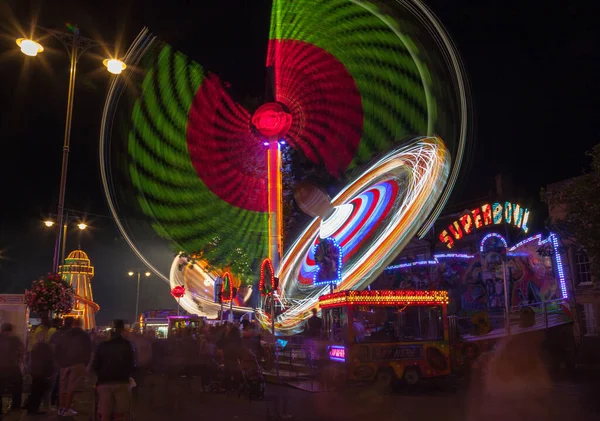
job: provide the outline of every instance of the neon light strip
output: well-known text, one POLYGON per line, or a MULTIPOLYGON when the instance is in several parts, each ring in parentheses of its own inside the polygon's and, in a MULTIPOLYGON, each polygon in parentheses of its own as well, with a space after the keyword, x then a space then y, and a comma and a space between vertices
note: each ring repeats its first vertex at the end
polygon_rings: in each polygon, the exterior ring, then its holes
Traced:
POLYGON ((389 266, 384 270, 392 270, 399 269, 416 266, 435 265, 440 263, 438 259, 451 258, 458 258, 471 259, 475 257, 474 255, 457 253, 449 253, 447 254, 438 254, 434 255, 434 260, 419 261, 389 266))
POLYGON ((489 238, 494 237, 499 238, 502 242, 505 248, 509 248, 506 241, 500 234, 492 232, 484 236, 480 243, 480 252, 484 253, 483 252, 485 243, 489 238))
POLYGON ((553 247, 554 253, 557 269, 560 285, 562 296, 562 298, 567 299, 568 295, 566 283, 562 262, 562 258, 559 252, 558 247, 559 246, 558 242, 558 238, 556 234, 551 233, 548 239, 551 239, 553 247))
MULTIPOLYGON (((332 241, 333 245, 338 251, 338 258, 336 276, 336 280, 326 280, 317 282, 317 277, 320 271, 321 267, 317 264, 319 270, 315 272, 313 279, 313 283, 318 286, 328 284, 333 284, 337 285, 342 279, 342 274, 343 252, 342 247, 340 247, 335 239, 331 237, 322 240, 325 241, 332 241)), ((318 244, 313 247, 313 254, 316 255, 318 244)))
POLYGON ((338 307, 344 305, 379 305, 384 306, 404 304, 424 305, 439 304, 448 304, 449 298, 447 291, 439 290, 433 291, 405 290, 383 291, 378 290, 368 291, 359 291, 352 290, 337 292, 319 297, 319 308, 338 307))

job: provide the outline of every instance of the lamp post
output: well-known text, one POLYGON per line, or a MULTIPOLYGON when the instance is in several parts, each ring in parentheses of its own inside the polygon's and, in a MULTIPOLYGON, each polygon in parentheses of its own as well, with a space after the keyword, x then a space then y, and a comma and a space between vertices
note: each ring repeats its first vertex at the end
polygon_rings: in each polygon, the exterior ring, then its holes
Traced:
MULTIPOLYGON (((80 36, 79 28, 69 25, 70 33, 39 27, 37 27, 60 41, 67 51, 70 59, 70 74, 68 92, 63 146, 62 155, 61 177, 60 181, 58 205, 58 226, 64 226, 64 208, 70 141, 74 96, 74 91, 78 59, 83 53, 93 47, 101 44, 91 39, 80 36)), ((15 41, 23 54, 33 57, 44 51, 44 47, 33 39, 20 38, 15 41)), ((59 260, 59 251, 64 248, 64 244, 61 245, 64 235, 63 230, 58 229, 54 248, 53 267, 53 273, 58 272, 59 260)), ((115 59, 108 59, 104 64, 110 73, 119 74, 127 66, 122 62, 115 59)))
MULTIPOLYGON (((65 254, 68 224, 72 222, 76 223, 76 225, 80 232, 88 228, 88 224, 85 223, 83 219, 69 215, 67 211, 63 217, 62 228, 62 236, 61 253, 60 264, 64 263, 65 258, 65 254)), ((49 228, 55 226, 55 221, 52 219, 48 219, 44 221, 44 225, 49 228)), ((58 215, 51 215, 52 218, 58 217, 58 215)), ((61 231, 60 229, 57 231, 61 231)))
MULTIPOLYGON (((132 277, 137 274, 137 286, 136 303, 135 316, 133 320, 133 324, 136 321, 139 315, 138 311, 139 309, 139 304, 140 286, 141 270, 137 269, 128 272, 128 276, 132 277)), ((147 277, 151 276, 151 272, 147 271, 143 273, 147 277)))

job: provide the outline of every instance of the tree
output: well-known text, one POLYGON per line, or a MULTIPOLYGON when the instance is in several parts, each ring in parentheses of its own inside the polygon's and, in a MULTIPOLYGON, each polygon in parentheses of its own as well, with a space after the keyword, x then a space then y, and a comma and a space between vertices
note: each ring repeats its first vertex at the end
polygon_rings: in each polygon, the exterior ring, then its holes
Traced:
POLYGON ((547 203, 551 214, 558 214, 554 218, 550 217, 548 221, 548 228, 552 231, 557 233, 561 238, 574 247, 581 249, 585 252, 590 260, 590 271, 596 283, 600 278, 600 143, 587 153, 592 160, 590 169, 581 176, 568 181, 559 188, 551 191, 542 190, 542 201, 547 203))

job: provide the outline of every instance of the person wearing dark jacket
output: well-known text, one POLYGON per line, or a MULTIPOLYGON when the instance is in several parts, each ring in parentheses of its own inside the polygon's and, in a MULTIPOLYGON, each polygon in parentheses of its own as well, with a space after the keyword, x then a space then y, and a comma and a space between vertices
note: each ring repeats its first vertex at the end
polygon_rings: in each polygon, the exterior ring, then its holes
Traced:
POLYGON ((123 320, 115 320, 112 334, 110 339, 99 344, 96 350, 92 366, 97 375, 98 417, 101 421, 113 419, 110 417, 126 421, 130 419, 131 394, 129 386, 130 378, 134 375, 135 366, 134 351, 131 343, 122 336, 124 325, 123 320))
POLYGON ((73 401, 74 394, 82 390, 86 372, 86 368, 89 363, 91 357, 92 345, 91 339, 87 333, 81 329, 81 318, 66 317, 64 320, 65 329, 56 333, 57 337, 54 341, 56 343, 55 352, 56 363, 60 367, 59 394, 60 407, 58 413, 59 416, 73 416, 78 413, 70 407, 73 401))
MULTIPOLYGON (((12 390, 12 405, 11 410, 19 410, 21 406, 22 384, 22 375, 20 366, 23 360, 24 350, 23 344, 20 340, 14 333, 14 326, 8 323, 4 323, 1 327, 0 332, 0 397, 8 390, 12 390)), ((0 421, 4 418, 0 409, 0 421)))
POLYGON ((53 358, 51 346, 46 342, 38 342, 33 348, 31 352, 31 361, 30 368, 32 379, 31 392, 27 404, 27 409, 28 415, 44 414, 39 409, 43 394, 46 390, 50 388, 53 371, 53 358))

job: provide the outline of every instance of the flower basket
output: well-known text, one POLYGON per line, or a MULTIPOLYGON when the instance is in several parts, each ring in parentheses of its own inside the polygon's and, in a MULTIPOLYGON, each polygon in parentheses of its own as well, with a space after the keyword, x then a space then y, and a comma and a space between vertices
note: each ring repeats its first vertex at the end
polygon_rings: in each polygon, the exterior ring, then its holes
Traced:
POLYGON ((74 292, 71 286, 57 274, 48 274, 47 277, 39 280, 33 281, 31 288, 25 291, 25 299, 29 308, 34 311, 40 314, 47 314, 51 312, 58 315, 63 314, 68 314, 73 309, 74 299, 74 292))

